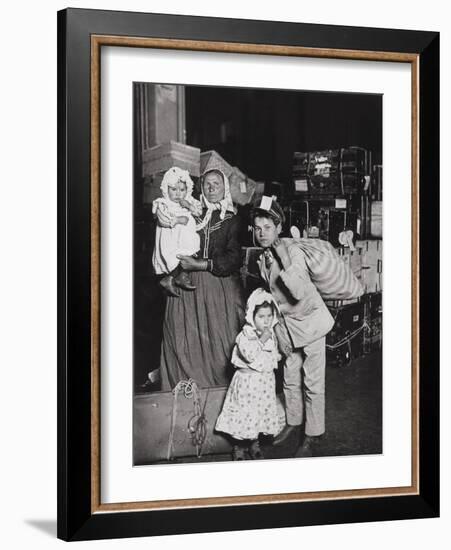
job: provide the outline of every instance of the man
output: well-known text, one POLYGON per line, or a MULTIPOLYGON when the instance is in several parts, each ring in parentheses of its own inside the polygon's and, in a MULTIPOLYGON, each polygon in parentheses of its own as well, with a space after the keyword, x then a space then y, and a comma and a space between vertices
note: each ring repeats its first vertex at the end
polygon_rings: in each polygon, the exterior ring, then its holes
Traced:
POLYGON ((286 356, 283 385, 286 404, 287 425, 275 439, 274 444, 281 444, 295 433, 300 439, 301 425, 304 424, 304 437, 294 456, 301 457, 314 455, 316 446, 325 429, 325 336, 333 326, 334 321, 310 277, 304 254, 296 242, 279 238, 285 218, 280 205, 268 197, 263 197, 262 203, 251 214, 255 237, 259 245, 265 249, 258 262, 261 275, 278 305, 282 319, 276 327, 276 331, 282 350, 286 356))

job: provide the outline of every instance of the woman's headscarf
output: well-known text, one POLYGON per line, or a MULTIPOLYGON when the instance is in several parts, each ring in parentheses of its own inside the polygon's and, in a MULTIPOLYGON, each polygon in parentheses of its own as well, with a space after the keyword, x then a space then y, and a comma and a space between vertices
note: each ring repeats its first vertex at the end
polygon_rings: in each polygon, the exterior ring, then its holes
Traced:
POLYGON ((223 171, 217 168, 213 168, 204 172, 201 176, 201 203, 208 209, 202 221, 196 225, 196 231, 200 230, 206 226, 210 220, 214 210, 220 210, 220 220, 224 219, 227 211, 231 212, 234 214, 236 213, 231 196, 229 180, 223 171), (224 198, 220 201, 216 203, 212 203, 205 198, 203 187, 204 179, 207 174, 217 172, 222 176, 224 184, 224 198))
POLYGON ((188 171, 175 166, 167 170, 163 177, 160 187, 162 194, 165 199, 168 199, 168 186, 171 184, 175 185, 179 182, 185 183, 187 189, 186 200, 189 200, 192 195, 193 187, 194 185, 188 171))
POLYGON ((246 314, 245 319, 248 324, 255 328, 254 320, 254 316, 256 307, 266 302, 273 304, 273 310, 274 314, 273 321, 271 327, 272 329, 278 321, 277 311, 278 313, 278 308, 276 303, 271 294, 261 288, 258 288, 252 292, 247 301, 246 310, 246 314))

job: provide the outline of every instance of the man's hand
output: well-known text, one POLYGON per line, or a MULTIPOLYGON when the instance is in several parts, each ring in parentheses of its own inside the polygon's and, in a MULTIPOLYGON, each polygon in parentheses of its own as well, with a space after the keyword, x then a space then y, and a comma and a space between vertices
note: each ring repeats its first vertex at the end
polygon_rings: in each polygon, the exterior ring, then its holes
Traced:
POLYGON ((288 336, 283 328, 277 323, 274 328, 280 351, 288 358, 293 352, 293 348, 288 336))
POLYGON ((188 272, 197 271, 206 271, 208 267, 208 262, 204 259, 197 259, 190 256, 181 255, 177 255, 177 257, 180 261, 180 264, 183 270, 188 272))
POLYGON ((275 252, 279 258, 281 262, 284 269, 286 269, 291 266, 291 261, 289 256, 288 251, 283 241, 279 238, 277 238, 273 243, 272 247, 275 252))

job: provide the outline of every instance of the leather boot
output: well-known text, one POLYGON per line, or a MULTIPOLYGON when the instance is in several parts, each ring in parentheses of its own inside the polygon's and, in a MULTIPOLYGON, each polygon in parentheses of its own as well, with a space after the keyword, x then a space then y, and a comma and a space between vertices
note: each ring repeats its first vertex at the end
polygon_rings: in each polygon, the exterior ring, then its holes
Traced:
POLYGON ((287 441, 289 438, 295 434, 299 442, 299 438, 300 426, 292 426, 287 424, 278 435, 274 438, 273 443, 273 445, 280 445, 287 441))
POLYGON ((192 291, 196 289, 196 286, 192 284, 192 282, 188 273, 184 271, 181 271, 174 279, 176 285, 181 288, 185 290, 192 291))
POLYGON ((177 297, 181 296, 180 295, 174 285, 174 277, 171 275, 169 275, 161 279, 159 284, 160 284, 169 296, 177 297))
POLYGON ((295 457, 310 457, 315 456, 317 449, 318 444, 321 436, 311 436, 305 435, 302 445, 299 446, 295 454, 295 457))

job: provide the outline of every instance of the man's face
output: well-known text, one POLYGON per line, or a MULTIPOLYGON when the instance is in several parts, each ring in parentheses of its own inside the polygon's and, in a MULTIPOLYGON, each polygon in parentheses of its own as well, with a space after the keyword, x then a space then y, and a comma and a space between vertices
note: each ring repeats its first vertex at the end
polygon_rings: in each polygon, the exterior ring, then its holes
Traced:
POLYGON ((280 223, 276 225, 272 219, 264 217, 257 216, 254 220, 254 224, 253 224, 255 236, 258 244, 264 248, 270 248, 274 242, 278 237, 280 233, 282 228, 280 223))

